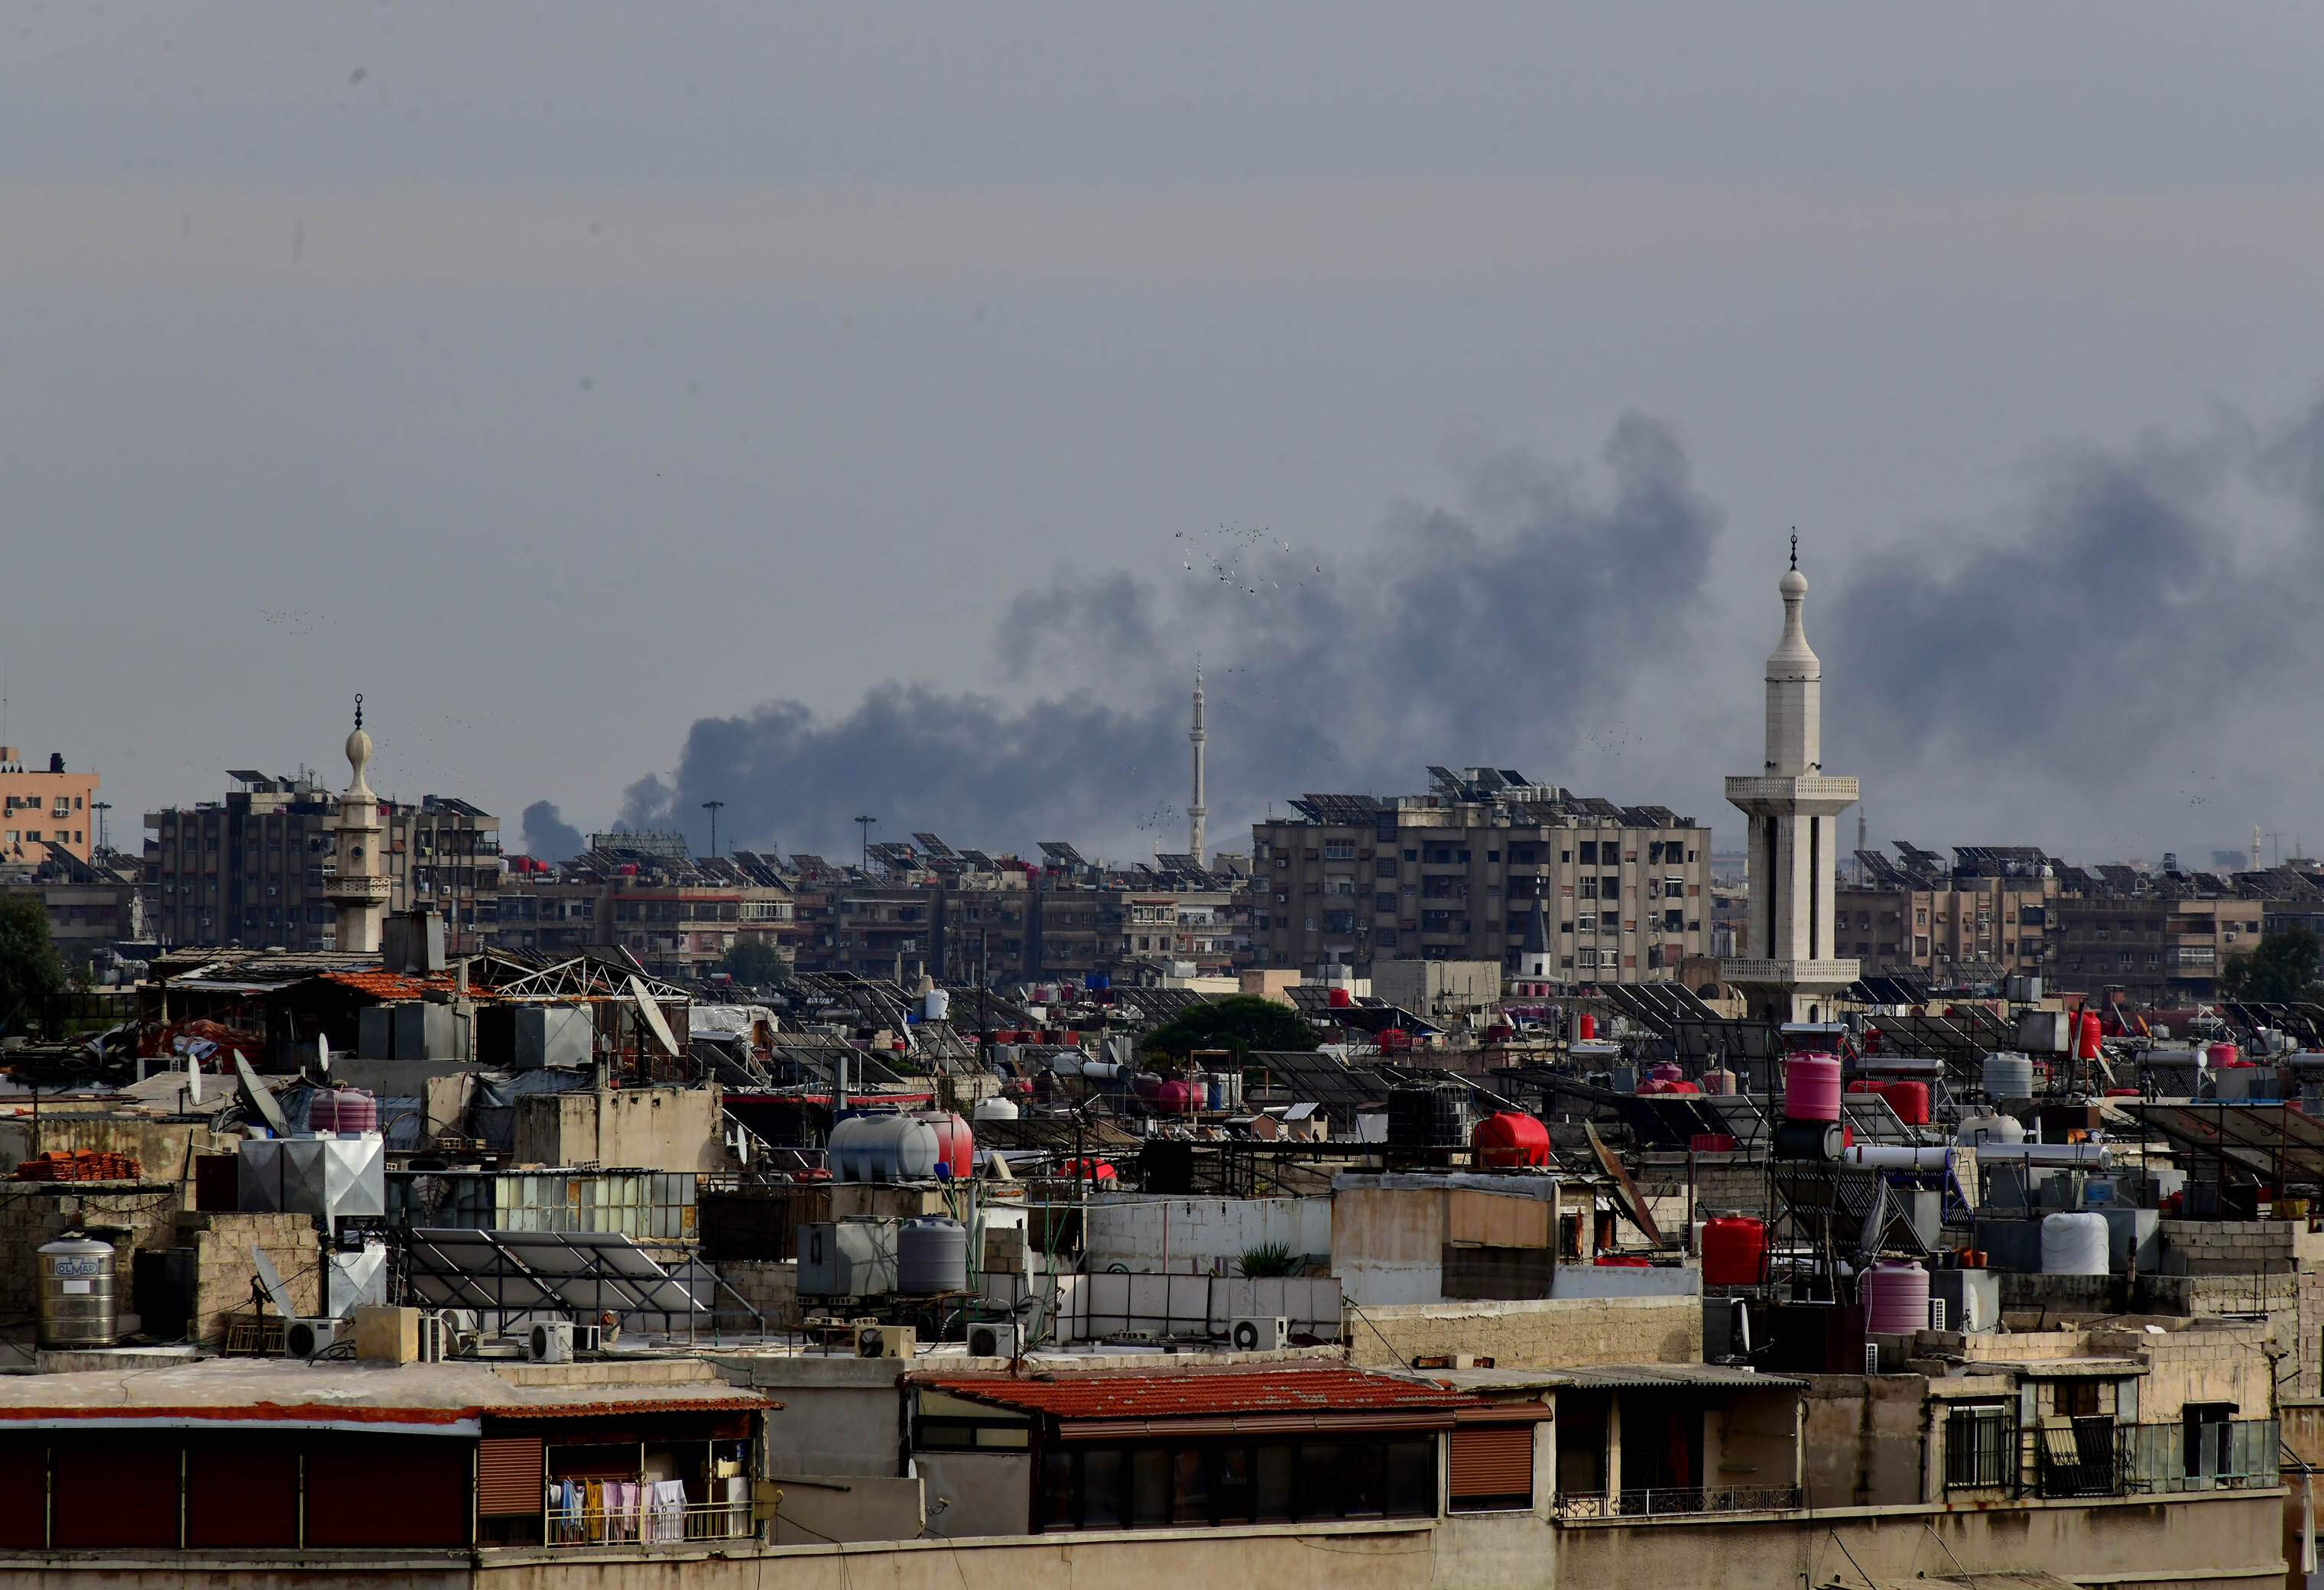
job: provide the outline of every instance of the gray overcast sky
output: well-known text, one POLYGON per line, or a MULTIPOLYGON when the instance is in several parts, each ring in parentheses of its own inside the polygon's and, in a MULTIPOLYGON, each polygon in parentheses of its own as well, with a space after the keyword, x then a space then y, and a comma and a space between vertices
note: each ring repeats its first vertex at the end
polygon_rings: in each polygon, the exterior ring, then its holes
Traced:
MULTIPOLYGON (((463 793, 505 815, 545 796, 584 828, 612 819, 641 775, 675 768, 690 724, 788 699, 836 719, 885 679, 988 692, 1004 704, 1111 682, 1102 639, 1050 676, 1003 665, 996 627, 1064 564, 1180 590, 1182 533, 1262 525, 1325 565, 1360 556, 1398 512, 1473 499, 1466 460, 1485 436, 1586 478, 1626 413, 1666 423, 1717 519, 1675 637, 1600 611, 1603 652, 1638 646, 1618 685, 1562 683, 1509 636, 1510 733, 1464 756, 1729 824, 1716 776, 1752 765, 1783 532, 1803 528, 1819 645, 1879 667, 1879 700, 1832 670, 1831 765, 1863 774, 1876 836, 2198 853, 2265 828, 2324 840, 2317 757, 2277 744, 2285 697, 2144 691, 2139 670, 2267 668, 2273 643, 2228 604, 2308 580, 2324 492, 2282 462, 2324 381, 2324 10, 2296 5, 143 5, 24 0, 0 21, 0 458, 10 523, 1 575, 11 742, 98 768, 120 811, 216 795, 227 767, 337 763, 350 694, 367 693, 385 790, 463 793), (2076 626, 2029 637, 2006 672, 1970 623, 1997 578, 2017 602, 2122 547, 2156 565, 2121 603, 2176 591, 2183 557, 2218 611, 2166 632, 2192 649, 2092 658, 2076 626), (2195 526, 2185 537, 2118 541, 2110 510, 2058 506, 2085 443, 2195 526), (1882 615, 1925 586, 1959 606, 1915 628, 1901 661, 1882 615), (2117 711, 2075 773, 2043 753, 2117 711), (1945 696, 1948 635, 1979 653, 1945 696), (1881 723, 1897 697, 1950 729, 1881 723), (2059 679, 2056 733, 2024 704, 2059 679), (1980 714, 2021 727, 1978 755, 1980 714)), ((1228 786, 1214 838, 1267 798, 1347 782, 1328 767, 1228 786)), ((798 812, 727 836, 833 844, 832 814, 798 812)), ((2026 610, 2130 629, 2142 614, 2104 601, 2026 610)), ((950 824, 956 842, 1022 846, 1033 833, 973 831, 1006 803, 950 824)), ((1094 817, 1073 837, 1120 851, 1154 840, 1094 817)), ((1152 768, 1156 800, 1184 799, 1175 760, 1152 768)), ((1396 670, 1351 636, 1348 666, 1396 670)))

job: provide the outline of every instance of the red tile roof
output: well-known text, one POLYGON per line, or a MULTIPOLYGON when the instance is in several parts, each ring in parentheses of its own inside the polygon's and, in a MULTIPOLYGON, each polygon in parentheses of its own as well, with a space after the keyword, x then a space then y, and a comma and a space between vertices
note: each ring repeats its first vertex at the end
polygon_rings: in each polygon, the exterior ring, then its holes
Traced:
POLYGON ((454 989, 454 980, 447 975, 424 979, 384 970, 324 972, 321 978, 383 1001, 419 999, 430 991, 448 992, 454 989))
POLYGON ((1045 1379, 1001 1375, 927 1376, 918 1383, 964 1399, 1064 1420, 1156 1419, 1274 1413, 1350 1413, 1461 1410, 1481 1401, 1469 1392, 1342 1365, 1301 1367, 1269 1365, 1156 1374, 1140 1371, 1073 1373, 1045 1379))

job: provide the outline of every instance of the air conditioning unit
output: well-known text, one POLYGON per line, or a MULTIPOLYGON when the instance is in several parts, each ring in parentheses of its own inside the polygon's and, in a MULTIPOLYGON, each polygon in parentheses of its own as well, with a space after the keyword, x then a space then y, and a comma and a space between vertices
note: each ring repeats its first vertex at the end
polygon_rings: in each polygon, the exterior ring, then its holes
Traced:
POLYGON ((973 1357, 1016 1359, 1021 1351, 1021 1329, 1016 1323, 1002 1324, 979 1324, 970 1327, 967 1336, 967 1352, 973 1357))
POLYGON ((910 1359, 917 1351, 917 1332, 913 1328, 895 1326, 868 1326, 859 1330, 857 1337, 857 1353, 859 1357, 868 1359, 910 1359))
POLYGON ((450 1344, 453 1333, 441 1312, 421 1312, 417 1323, 417 1339, 416 1362, 437 1363, 453 1356, 450 1344))
POLYGON ((575 1343, 575 1327, 568 1321, 536 1321, 530 1328, 526 1343, 528 1358, 536 1363, 569 1363, 573 1361, 575 1343))
POLYGON ((1289 1321, 1286 1317, 1237 1317, 1231 1322, 1230 1341, 1233 1350, 1245 1352, 1286 1350, 1289 1346, 1289 1321))
POLYGON ((310 1359, 337 1343, 344 1329, 352 1335, 348 1322, 335 1319, 292 1319, 286 1323, 283 1335, 283 1356, 290 1358, 310 1359))

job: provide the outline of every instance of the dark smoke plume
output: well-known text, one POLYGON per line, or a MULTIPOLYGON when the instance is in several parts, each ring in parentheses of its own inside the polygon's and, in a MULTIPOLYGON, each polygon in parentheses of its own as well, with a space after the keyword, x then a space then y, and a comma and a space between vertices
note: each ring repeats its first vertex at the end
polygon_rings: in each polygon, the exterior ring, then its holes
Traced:
POLYGON ((552 863, 562 862, 581 852, 585 842, 578 830, 563 821, 557 804, 542 799, 527 806, 521 814, 522 833, 526 852, 539 860, 552 863))
POLYGON ((1120 572, 1084 578, 1067 572, 1011 605, 994 639, 1002 669, 1020 681, 1070 681, 1022 704, 920 685, 884 683, 841 717, 822 717, 789 700, 692 725, 672 781, 649 776, 627 791, 622 820, 707 838, 701 801, 722 799, 721 841, 852 857, 858 812, 878 816, 877 840, 935 829, 956 844, 1025 850, 1038 839, 1072 839, 1093 855, 1184 849, 1188 686, 1198 653, 1209 682, 1212 843, 1240 849, 1267 803, 1319 788, 1387 794, 1422 786, 1425 765, 1489 761, 1552 778, 1575 737, 1622 698, 1638 657, 1674 649, 1694 622, 1720 513, 1692 489, 1683 447, 1662 422, 1631 414, 1615 425, 1595 472, 1480 439, 1451 460, 1460 488, 1451 506, 1397 505, 1368 545, 1351 552, 1298 551, 1259 529, 1191 530, 1176 541, 1171 578, 1159 584, 1120 572))

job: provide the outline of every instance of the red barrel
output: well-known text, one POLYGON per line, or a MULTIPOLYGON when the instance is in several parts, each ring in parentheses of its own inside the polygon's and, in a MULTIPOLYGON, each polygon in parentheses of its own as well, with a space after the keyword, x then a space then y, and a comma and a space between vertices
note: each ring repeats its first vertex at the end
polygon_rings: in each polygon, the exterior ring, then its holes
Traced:
POLYGON ((1343 987, 1333 987, 1327 990, 1327 1007, 1336 1009, 1351 1007, 1353 1003, 1351 991, 1343 987))
POLYGON ((1799 1054, 1787 1059, 1784 1069, 1784 1117, 1788 1120, 1836 1122, 1840 1119, 1841 1065, 1836 1057, 1826 1054, 1799 1054))
POLYGON ((2078 1025, 2080 1040, 2077 1052, 2079 1058, 2087 1061, 2095 1060, 2099 1057, 2102 1036, 2102 1022, 2094 1011, 2085 1010, 2080 1015, 2078 1025))
POLYGON ((1907 1080, 1886 1083, 1878 1090, 1901 1122, 1912 1126, 1926 1126, 1932 1122, 1931 1091, 1925 1082, 1907 1080))
POLYGON ((1760 1284, 1766 1278, 1767 1254, 1766 1232, 1763 1221, 1748 1216, 1715 1217, 1705 1223, 1702 1241, 1702 1280, 1707 1285, 1738 1286, 1760 1284))
POLYGON ((1545 1126, 1532 1116, 1501 1111, 1480 1122, 1472 1131, 1471 1144, 1478 1165, 1499 1169, 1547 1165, 1550 1159, 1550 1141, 1545 1126))
POLYGON ((1579 1036, 1582 1041, 1594 1041, 1596 1037, 1596 1022, 1594 1014, 1585 1012, 1579 1016, 1579 1036))

